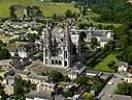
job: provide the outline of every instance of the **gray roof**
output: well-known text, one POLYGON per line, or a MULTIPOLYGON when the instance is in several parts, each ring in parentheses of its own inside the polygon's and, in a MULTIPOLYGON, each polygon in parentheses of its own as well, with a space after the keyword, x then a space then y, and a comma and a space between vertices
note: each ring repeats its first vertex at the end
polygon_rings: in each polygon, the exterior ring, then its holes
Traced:
POLYGON ((113 95, 113 100, 132 100, 131 96, 121 95, 113 95))

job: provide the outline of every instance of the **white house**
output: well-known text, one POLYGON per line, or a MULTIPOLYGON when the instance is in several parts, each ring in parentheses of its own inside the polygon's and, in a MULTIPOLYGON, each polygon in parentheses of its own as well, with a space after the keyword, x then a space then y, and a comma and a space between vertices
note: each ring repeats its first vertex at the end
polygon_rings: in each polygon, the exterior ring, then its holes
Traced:
POLYGON ((128 63, 124 62, 120 62, 118 66, 118 72, 127 72, 128 67, 128 63))

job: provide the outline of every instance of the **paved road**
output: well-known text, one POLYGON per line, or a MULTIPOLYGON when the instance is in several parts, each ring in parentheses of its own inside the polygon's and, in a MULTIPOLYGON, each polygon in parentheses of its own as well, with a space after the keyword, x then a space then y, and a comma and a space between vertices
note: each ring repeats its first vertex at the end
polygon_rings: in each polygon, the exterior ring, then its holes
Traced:
POLYGON ((120 79, 124 77, 118 74, 115 74, 110 81, 111 81, 114 83, 112 84, 111 85, 107 83, 106 85, 100 93, 100 95, 99 93, 100 100, 112 100, 112 94, 113 94, 115 89, 116 89, 118 83, 122 81, 122 80, 120 79), (116 76, 116 77, 115 78, 115 76, 116 76))

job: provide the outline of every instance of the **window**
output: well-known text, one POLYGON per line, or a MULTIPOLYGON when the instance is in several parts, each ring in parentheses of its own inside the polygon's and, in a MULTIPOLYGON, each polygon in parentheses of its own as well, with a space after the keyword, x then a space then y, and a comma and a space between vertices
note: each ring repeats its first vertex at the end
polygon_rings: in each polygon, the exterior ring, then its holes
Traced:
POLYGON ((65 68, 67 65, 67 61, 65 61, 64 64, 65 68))
POLYGON ((60 59, 59 61, 59 65, 62 65, 62 63, 60 59))
POLYGON ((54 64, 54 60, 52 60, 52 64, 54 64))
POLYGON ((59 61, 55 60, 55 64, 58 64, 58 62, 59 61))
POLYGON ((67 51, 64 51, 64 58, 67 58, 67 51))
POLYGON ((48 54, 48 52, 46 48, 45 50, 45 56, 49 55, 48 54))

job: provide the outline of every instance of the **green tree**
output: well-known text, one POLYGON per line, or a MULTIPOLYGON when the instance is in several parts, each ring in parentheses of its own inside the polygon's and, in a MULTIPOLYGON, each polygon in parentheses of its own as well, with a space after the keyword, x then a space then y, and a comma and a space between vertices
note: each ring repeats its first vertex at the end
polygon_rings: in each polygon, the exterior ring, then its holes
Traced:
POLYGON ((12 18, 16 18, 15 10, 14 6, 11 6, 10 9, 10 15, 12 18))
POLYGON ((70 91, 67 91, 63 93, 63 96, 66 97, 72 97, 73 95, 74 94, 70 91))
POLYGON ((10 58, 10 54, 8 50, 4 48, 0 50, 0 59, 9 59, 10 58))
POLYGON ((64 76, 59 72, 55 71, 52 71, 51 74, 50 74, 53 80, 53 81, 58 82, 63 81, 64 80, 64 76))
POLYGON ((5 98, 5 93, 4 88, 0 82, 0 95, 2 100, 6 99, 5 98))
POLYGON ((86 91, 83 95, 84 100, 94 100, 94 98, 92 94, 87 92, 86 91))
POLYGON ((24 80, 19 76, 20 77, 16 77, 15 79, 14 90, 15 95, 16 93, 16 98, 21 99, 25 97, 25 94, 29 93, 31 88, 31 82, 26 80, 24 80))
POLYGON ((75 81, 76 83, 82 85, 86 85, 84 86, 88 85, 89 78, 87 77, 82 76, 78 77, 75 81))
POLYGON ((52 19, 55 20, 57 19, 57 15, 55 14, 53 14, 52 19))
POLYGON ((72 13, 71 10, 67 9, 69 10, 66 10, 65 15, 66 18, 68 18, 72 17, 72 13))
POLYGON ((117 86, 117 90, 115 91, 117 94, 124 95, 132 95, 132 83, 122 82, 123 83, 119 83, 117 86))
POLYGON ((39 38, 39 36, 35 34, 28 34, 27 37, 28 35, 28 40, 31 42, 35 42, 35 40, 39 38))
POLYGON ((98 48, 96 47, 100 45, 99 44, 97 38, 94 37, 92 38, 91 39, 90 47, 93 49, 98 48))

